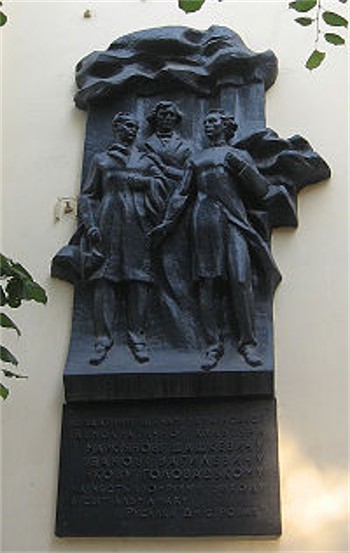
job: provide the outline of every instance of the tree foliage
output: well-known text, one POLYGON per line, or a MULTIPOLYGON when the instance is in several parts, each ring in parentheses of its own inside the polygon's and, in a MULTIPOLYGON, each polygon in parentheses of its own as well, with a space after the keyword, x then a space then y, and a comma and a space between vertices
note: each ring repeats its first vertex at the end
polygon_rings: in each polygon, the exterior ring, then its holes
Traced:
MULTIPOLYGON (((19 263, 13 261, 5 255, 0 254, 0 304, 2 308, 6 308, 15 309, 21 306, 23 302, 33 301, 43 304, 47 304, 47 296, 45 290, 36 282, 28 271, 19 263)), ((18 367, 18 360, 11 351, 4 346, 0 344, 0 356, 3 375, 8 378, 25 378, 27 377, 4 367, 4 365, 18 367)), ((0 326, 5 329, 15 331, 18 336, 21 336, 21 332, 17 325, 7 313, 0 311, 0 326)), ((5 400, 9 394, 9 389, 2 383, 0 383, 0 396, 5 400)))
MULTIPOLYGON (((347 28, 348 22, 346 18, 334 11, 329 11, 325 9, 326 2, 323 0, 298 0, 289 3, 289 7, 297 12, 308 13, 308 17, 299 17, 294 20, 303 27, 313 27, 315 34, 314 49, 307 60, 305 65, 310 71, 320 66, 326 56, 326 52, 319 49, 321 42, 332 44, 334 46, 345 45, 345 38, 338 34, 330 31, 329 27, 347 28)), ((345 4, 348 0, 338 0, 338 2, 345 4)), ((332 8, 336 4, 332 1, 332 8)))
MULTIPOLYGON (((329 11, 324 8, 325 4, 331 4, 333 9, 335 2, 323 0, 296 0, 288 3, 290 9, 302 14, 308 14, 308 16, 302 16, 295 18, 296 23, 304 27, 313 27, 315 31, 315 42, 313 50, 306 62, 305 65, 310 71, 320 66, 326 56, 326 52, 319 50, 319 45, 322 40, 334 46, 345 45, 345 38, 337 33, 332 32, 327 32, 329 27, 347 28, 348 22, 346 18, 334 11, 329 11), (322 28, 323 24, 327 26, 325 29, 322 28)), ((192 13, 201 9, 206 0, 178 0, 178 4, 180 8, 187 13, 192 13)), ((347 0, 335 0, 343 4, 347 4, 347 0)))
POLYGON ((7 22, 7 18, 6 14, 4 14, 1 10, 0 13, 0 26, 6 25, 4 24, 7 22))
MULTIPOLYGON (((1 10, 0 11, 0 27, 1 27, 6 24, 7 20, 7 17, 5 13, 1 10)), ((2 2, 0 0, 0 7, 2 6, 2 2)))
POLYGON ((202 6, 204 4, 205 0, 179 0, 179 6, 181 9, 187 13, 190 13, 198 11, 202 6))

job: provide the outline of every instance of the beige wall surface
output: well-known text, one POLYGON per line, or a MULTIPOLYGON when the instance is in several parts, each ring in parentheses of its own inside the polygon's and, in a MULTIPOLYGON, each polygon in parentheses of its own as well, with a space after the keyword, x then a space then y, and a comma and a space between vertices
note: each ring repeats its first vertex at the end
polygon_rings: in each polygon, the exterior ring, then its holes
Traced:
MULTIPOLYGON (((3 252, 22 262, 45 287, 49 297, 48 306, 26 305, 14 315, 24 334, 20 339, 6 337, 6 342, 19 357, 21 370, 29 375, 29 379, 9 383, 12 392, 2 409, 3 428, 2 457, 3 476, 2 551, 140 552, 327 551, 347 551, 347 314, 348 114, 347 110, 348 84, 347 47, 329 47, 325 64, 311 74, 302 65, 313 47, 314 32, 293 22, 296 15, 287 9, 287 0, 245 2, 208 0, 201 12, 187 16, 177 9, 177 0, 85 1, 3 2, 10 21, 2 30, 2 50, 3 224, 3 252), (54 525, 63 384, 62 376, 70 334, 73 294, 71 285, 49 278, 50 259, 74 232, 75 220, 54 221, 54 207, 57 197, 78 194, 86 115, 73 105, 75 63, 91 51, 105 49, 111 41, 131 31, 163 25, 187 25, 204 30, 212 24, 225 25, 239 33, 251 49, 261 51, 271 48, 279 58, 279 78, 266 97, 267 124, 285 138, 297 133, 307 138, 332 167, 332 178, 301 192, 299 200, 299 229, 274 232, 273 251, 284 278, 275 297, 276 394, 278 401, 282 495, 283 535, 279 540, 195 539, 55 539, 54 525), (84 10, 91 9, 92 18, 83 18, 84 10)), ((339 2, 323 2, 342 11, 346 8, 339 2)))

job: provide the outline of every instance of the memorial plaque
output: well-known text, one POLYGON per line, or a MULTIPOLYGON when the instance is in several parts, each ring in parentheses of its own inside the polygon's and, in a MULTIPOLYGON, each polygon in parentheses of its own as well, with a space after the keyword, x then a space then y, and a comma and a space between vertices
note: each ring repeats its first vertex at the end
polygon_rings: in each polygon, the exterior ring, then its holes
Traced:
POLYGON ((250 535, 278 536, 281 531, 279 500, 275 400, 215 400, 181 400, 104 404, 71 404, 64 407, 59 496, 56 532, 58 536, 163 536, 250 535))
POLYGON ((93 52, 77 64, 76 107, 88 111, 77 229, 68 245, 63 245, 52 261, 52 275, 76 286, 71 339, 64 375, 65 398, 56 532, 60 536, 167 536, 244 535, 278 536, 280 532, 279 487, 274 389, 273 297, 281 276, 271 250, 271 234, 276 227, 297 227, 297 194, 303 187, 329 178, 331 169, 304 138, 298 135, 283 139, 265 125, 265 94, 277 77, 277 57, 270 51, 253 53, 235 32, 225 27, 212 26, 206 32, 179 26, 139 31, 115 40, 105 52, 93 52))

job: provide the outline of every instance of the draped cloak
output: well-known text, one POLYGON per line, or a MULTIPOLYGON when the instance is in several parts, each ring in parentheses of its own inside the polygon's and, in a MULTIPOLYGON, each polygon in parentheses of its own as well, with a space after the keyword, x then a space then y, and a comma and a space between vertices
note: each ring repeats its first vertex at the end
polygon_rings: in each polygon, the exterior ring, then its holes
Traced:
POLYGON ((257 258, 273 288, 277 285, 281 277, 270 251, 268 243, 250 223, 242 197, 246 195, 261 203, 269 188, 269 183, 256 169, 253 161, 247 153, 228 146, 209 148, 193 156, 186 169, 181 183, 170 199, 162 228, 164 233, 169 233, 175 226, 180 216, 187 208, 191 209, 191 239, 192 279, 221 277, 225 279, 231 271, 229 250, 233 247, 237 236, 243 237, 253 256, 257 258), (237 171, 232 161, 233 156, 245 162, 244 172, 237 171))

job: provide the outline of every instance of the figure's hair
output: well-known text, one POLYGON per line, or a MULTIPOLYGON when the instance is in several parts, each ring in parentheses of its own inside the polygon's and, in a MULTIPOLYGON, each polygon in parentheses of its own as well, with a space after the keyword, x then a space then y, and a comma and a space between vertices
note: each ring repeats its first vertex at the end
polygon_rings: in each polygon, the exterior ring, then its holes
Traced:
POLYGON ((147 120, 152 128, 154 129, 156 125, 156 120, 159 109, 170 108, 176 113, 177 119, 176 123, 179 124, 183 117, 183 115, 175 103, 176 102, 168 101, 159 101, 154 107, 152 111, 148 117, 147 116, 147 120))
POLYGON ((221 108, 215 108, 217 109, 212 109, 208 112, 207 116, 211 114, 217 114, 220 116, 224 126, 225 137, 227 141, 231 140, 235 134, 236 130, 237 130, 238 126, 233 115, 228 114, 221 108))
POLYGON ((134 115, 128 112, 118 112, 113 118, 112 123, 112 127, 114 131, 118 125, 119 124, 124 122, 129 119, 136 121, 134 115))

